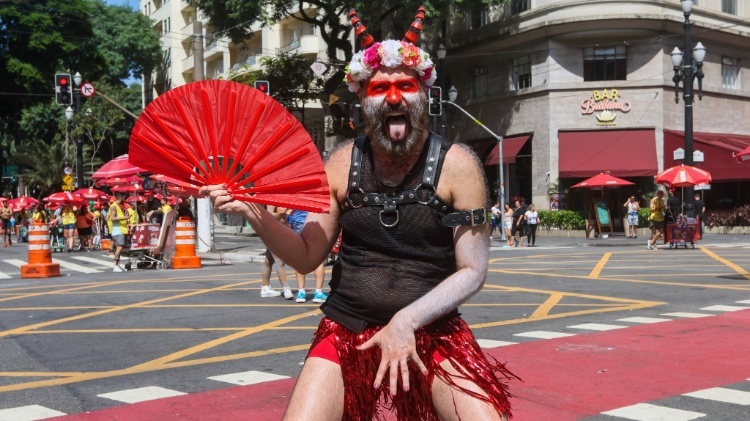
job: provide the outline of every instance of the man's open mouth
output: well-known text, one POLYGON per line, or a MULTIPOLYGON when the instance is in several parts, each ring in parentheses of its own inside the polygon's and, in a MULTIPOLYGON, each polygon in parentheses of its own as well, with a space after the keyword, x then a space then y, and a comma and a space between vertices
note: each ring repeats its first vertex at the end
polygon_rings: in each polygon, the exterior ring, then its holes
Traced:
POLYGON ((385 129, 388 135, 392 141, 403 141, 406 137, 407 130, 408 126, 408 122, 406 114, 402 113, 388 113, 385 118, 385 129))

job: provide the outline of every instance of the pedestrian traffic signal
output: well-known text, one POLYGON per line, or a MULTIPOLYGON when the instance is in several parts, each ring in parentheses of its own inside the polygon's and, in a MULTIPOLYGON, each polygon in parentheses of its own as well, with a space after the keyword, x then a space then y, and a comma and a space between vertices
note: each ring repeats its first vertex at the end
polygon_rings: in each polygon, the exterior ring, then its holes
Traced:
POLYGON ((440 87, 431 87, 429 90, 429 115, 442 115, 442 92, 440 87))
POLYGON ((58 105, 68 105, 72 104, 72 93, 71 82, 72 80, 70 74, 55 74, 55 89, 56 101, 58 105))
POLYGON ((269 95, 270 95, 270 85, 268 81, 258 80, 254 82, 254 88, 260 91, 269 95))

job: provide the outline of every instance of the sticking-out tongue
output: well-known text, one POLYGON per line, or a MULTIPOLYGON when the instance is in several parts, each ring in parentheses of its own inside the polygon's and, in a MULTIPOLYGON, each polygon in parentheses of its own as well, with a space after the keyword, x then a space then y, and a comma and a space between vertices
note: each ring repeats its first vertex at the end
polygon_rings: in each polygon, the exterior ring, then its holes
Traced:
POLYGON ((386 123, 389 136, 392 141, 402 141, 406 138, 407 124, 406 116, 400 115, 398 116, 394 116, 386 118, 386 123))

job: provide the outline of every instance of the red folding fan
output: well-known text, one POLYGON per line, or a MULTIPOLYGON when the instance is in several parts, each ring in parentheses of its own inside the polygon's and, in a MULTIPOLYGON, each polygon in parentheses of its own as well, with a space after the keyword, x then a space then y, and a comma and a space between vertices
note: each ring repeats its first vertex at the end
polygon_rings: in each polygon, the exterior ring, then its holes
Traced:
POLYGON ((129 161, 139 167, 199 186, 226 183, 237 199, 247 201, 321 213, 329 212, 330 200, 328 184, 322 160, 315 145, 304 127, 282 106, 268 95, 245 85, 228 81, 212 80, 195 82, 173 89, 160 96, 143 111, 132 132, 129 150, 129 161))

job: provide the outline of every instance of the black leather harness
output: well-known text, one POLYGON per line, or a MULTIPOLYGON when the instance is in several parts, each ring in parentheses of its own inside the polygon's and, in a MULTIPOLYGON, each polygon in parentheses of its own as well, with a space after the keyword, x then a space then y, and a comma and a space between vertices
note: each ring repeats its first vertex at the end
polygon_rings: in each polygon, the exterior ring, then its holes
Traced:
POLYGON ((390 228, 395 227, 399 221, 398 206, 416 203, 432 207, 440 213, 444 215, 441 220, 443 225, 453 227, 464 225, 478 226, 487 223, 487 208, 480 208, 454 212, 452 206, 441 199, 436 193, 436 186, 440 175, 438 171, 441 163, 439 162, 442 138, 434 133, 430 135, 429 148, 421 183, 416 189, 408 190, 397 194, 375 193, 365 193, 361 187, 361 174, 363 153, 366 136, 362 136, 354 141, 349 177, 347 196, 344 206, 348 208, 355 209, 365 206, 383 207, 379 214, 381 225, 390 228))

